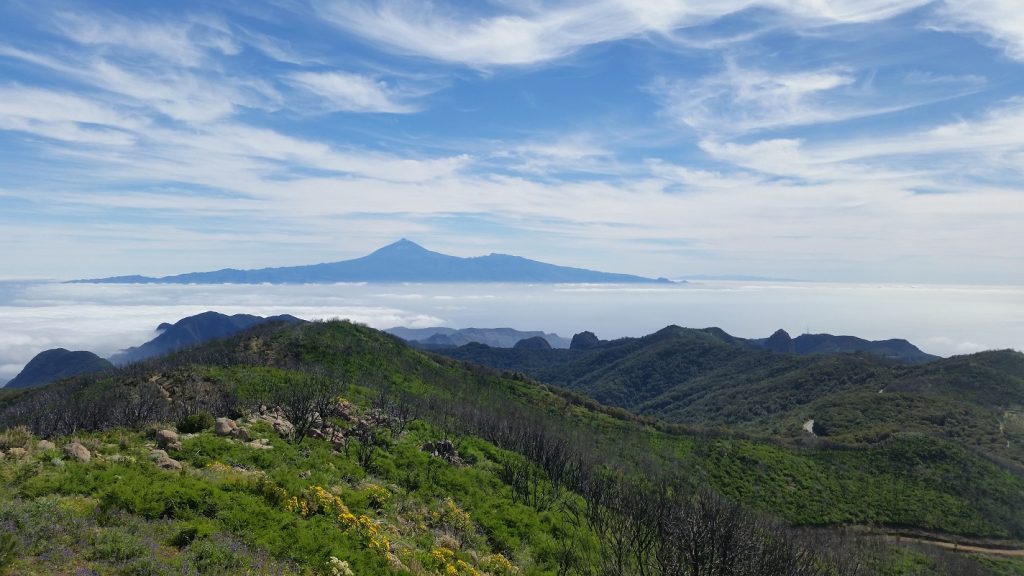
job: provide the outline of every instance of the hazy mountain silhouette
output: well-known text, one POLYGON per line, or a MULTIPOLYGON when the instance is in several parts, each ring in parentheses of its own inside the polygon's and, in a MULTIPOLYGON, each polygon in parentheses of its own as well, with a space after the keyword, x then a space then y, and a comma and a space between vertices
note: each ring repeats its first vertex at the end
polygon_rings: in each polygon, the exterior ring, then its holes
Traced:
POLYGON ((804 334, 792 339, 786 331, 780 329, 767 339, 751 340, 756 344, 776 352, 803 354, 829 354, 863 352, 879 357, 906 363, 923 363, 936 360, 940 357, 926 353, 905 339, 892 339, 877 341, 871 341, 852 336, 825 334, 804 334))
POLYGON ((402 239, 361 258, 322 264, 249 270, 225 269, 216 271, 190 273, 156 278, 135 275, 72 281, 99 283, 187 283, 210 284, 233 283, 243 284, 266 283, 402 282, 452 282, 613 283, 671 283, 665 278, 652 279, 633 275, 601 272, 585 269, 553 265, 516 256, 501 254, 464 258, 434 252, 406 239, 402 239))
POLYGON ((474 342, 488 345, 493 347, 510 348, 523 339, 534 337, 542 337, 554 348, 568 348, 569 340, 553 333, 546 333, 539 331, 522 331, 510 328, 468 328, 458 329, 443 327, 417 328, 395 327, 385 331, 412 343, 429 347, 434 346, 459 346, 474 342))

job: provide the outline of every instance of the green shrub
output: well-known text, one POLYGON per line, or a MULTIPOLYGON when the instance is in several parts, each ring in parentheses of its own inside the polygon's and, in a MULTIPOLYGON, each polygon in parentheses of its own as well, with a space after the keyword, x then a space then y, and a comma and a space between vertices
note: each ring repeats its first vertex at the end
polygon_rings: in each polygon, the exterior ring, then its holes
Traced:
POLYGON ((183 524, 179 527, 169 541, 170 544, 179 548, 183 548, 190 545, 194 542, 207 538, 213 534, 214 530, 212 526, 206 523, 198 522, 191 522, 183 524))
POLYGON ((197 413, 185 416, 178 421, 176 425, 178 431, 184 433, 197 433, 212 428, 215 422, 213 415, 206 411, 201 411, 197 413))
POLYGON ((188 562, 191 568, 200 574, 221 573, 239 568, 242 564, 241 559, 228 547, 211 539, 204 539, 194 542, 188 549, 188 562))
POLYGON ((27 447, 29 442, 33 437, 33 435, 26 426, 18 426, 9 428, 0 433, 0 449, 5 450, 16 447, 27 447))
POLYGON ((93 548, 90 554, 90 558, 117 563, 122 563, 140 556, 146 550, 136 536, 122 529, 116 528, 101 528, 93 537, 93 548))
POLYGON ((140 558, 131 563, 118 573, 122 576, 158 576, 164 573, 157 562, 150 558, 140 558))
POLYGON ((7 574, 11 566, 17 558, 18 552, 18 542, 14 535, 4 531, 0 536, 0 574, 7 574))

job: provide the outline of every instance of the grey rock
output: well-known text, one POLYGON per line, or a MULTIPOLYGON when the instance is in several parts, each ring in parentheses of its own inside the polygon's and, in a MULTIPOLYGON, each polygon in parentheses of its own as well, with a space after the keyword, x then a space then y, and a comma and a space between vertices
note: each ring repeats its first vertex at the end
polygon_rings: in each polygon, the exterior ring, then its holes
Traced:
POLYGON ((227 436, 232 435, 237 428, 237 425, 235 421, 225 417, 215 419, 214 432, 219 436, 227 436))
POLYGON ((174 446, 180 447, 178 436, 176 432, 166 429, 156 431, 155 436, 156 442, 158 447, 164 449, 172 448, 174 446))
POLYGON ((272 424, 275 431, 282 437, 291 437, 294 432, 294 427, 287 419, 275 419, 272 424))
POLYGON ((452 464, 460 464, 461 460, 457 451, 453 443, 448 440, 439 440, 434 442, 427 442, 421 446, 421 450, 429 453, 433 456, 441 458, 452 464))
POLYGON ((179 462, 166 456, 162 456, 155 459, 154 462, 158 467, 167 470, 181 470, 183 465, 179 462))
POLYGON ((64 452, 67 457, 72 458, 81 462, 89 462, 91 459, 91 454, 87 448, 78 442, 72 442, 64 447, 64 452))

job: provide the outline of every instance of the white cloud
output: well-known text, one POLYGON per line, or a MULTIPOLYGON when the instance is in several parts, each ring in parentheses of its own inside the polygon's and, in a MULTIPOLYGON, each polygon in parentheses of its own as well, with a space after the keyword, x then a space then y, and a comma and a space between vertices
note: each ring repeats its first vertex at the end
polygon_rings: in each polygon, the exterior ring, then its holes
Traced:
POLYGON ((521 173, 545 176, 568 172, 584 173, 592 175, 601 174, 606 175, 615 173, 622 169, 615 157, 615 153, 607 146, 598 144, 595 136, 585 133, 575 133, 544 139, 539 139, 510 145, 505 142, 499 143, 497 150, 490 155, 492 159, 521 173))
POLYGON ((204 63, 211 51, 225 55, 235 55, 239 49, 229 34, 219 26, 212 26, 197 19, 181 22, 150 22, 125 18, 110 14, 100 17, 78 13, 65 12, 57 14, 53 21, 58 30, 68 38, 82 45, 101 47, 112 47, 124 52, 144 55, 159 60, 166 60, 179 65, 193 67, 204 63))
MULTIPOLYGON (((760 131, 856 118, 915 104, 900 96, 871 93, 868 73, 830 60, 812 69, 769 70, 752 58, 705 78, 661 81, 661 94, 673 119, 699 131, 700 149, 679 144, 679 129, 667 122, 622 136, 600 128, 616 121, 602 118, 586 132, 575 132, 554 119, 549 133, 498 141, 483 128, 478 139, 447 136, 403 147, 394 127, 419 124, 387 116, 365 134, 378 148, 343 143, 342 137, 305 124, 281 129, 314 98, 344 111, 408 113, 437 79, 381 69, 364 74, 366 61, 326 62, 306 71, 310 61, 278 43, 217 24, 190 20, 149 30, 136 48, 130 45, 129 20, 63 21, 72 48, 36 52, 0 46, 0 55, 38 66, 68 89, 0 87, 0 128, 47 137, 46 160, 54 162, 26 191, 13 193, 16 200, 90 219, 102 208, 106 224, 136 213, 142 221, 111 227, 79 225, 70 233, 58 222, 35 222, 0 240, 0 252, 25 261, 44 262, 48 253, 72 254, 79 269, 112 264, 88 259, 97 245, 133 257, 139 265, 187 270, 195 252, 216 244, 218 262, 234 266, 249 235, 283 265, 297 254, 327 260, 338 246, 391 240, 409 229, 458 242, 456 226, 438 222, 475 218, 488 224, 474 241, 508 252, 517 243, 582 244, 585 266, 620 259, 639 273, 665 274, 664 257, 686 271, 685 250, 702 251, 703 262, 728 260, 742 272, 786 276, 869 273, 964 277, 974 270, 994 270, 993 279, 1020 279, 1020 195, 1007 181, 1022 176, 1024 105, 1012 101, 990 113, 907 133, 840 140, 819 136, 754 139, 760 131), (236 45, 253 46, 274 58, 260 73, 233 64, 236 45), (194 225, 154 225, 158 218, 194 225), (169 258, 144 258, 148 248, 169 258), (951 266, 954 255, 971 266, 951 266)), ((655 34, 686 35, 687 29, 743 8, 765 8, 784 25, 801 28, 883 20, 920 2, 631 2, 606 0, 588 3, 494 3, 504 15, 466 17, 435 3, 322 4, 322 11, 344 29, 373 38, 388 32, 391 49, 473 66, 526 65, 565 57, 590 44, 655 34)), ((960 85, 979 86, 978 77, 922 75, 906 79, 946 94, 960 85)))
POLYGON ((821 69, 789 71, 760 69, 742 66, 731 58, 727 58, 723 72, 696 79, 680 79, 658 78, 649 88, 661 101, 663 111, 669 118, 702 134, 713 134, 719 139, 775 129, 826 124, 896 112, 976 92, 985 85, 985 78, 970 75, 936 77, 923 73, 906 75, 905 84, 925 85, 925 89, 905 90, 878 90, 873 85, 873 72, 857 74, 851 68, 836 66, 821 69))
POLYGON ((136 141, 131 131, 144 127, 145 120, 127 115, 115 109, 75 95, 21 86, 0 86, 0 130, 21 131, 71 143, 123 146, 127 146, 136 141))
MULTIPOLYGON (((397 182, 424 182, 455 174, 465 167, 471 158, 465 155, 422 159, 358 149, 346 150, 335 148, 323 142, 290 136, 276 131, 235 123, 214 124, 203 131, 168 131, 156 135, 163 146, 156 151, 164 158, 181 165, 195 163, 190 172, 195 178, 190 180, 188 174, 181 175, 183 181, 257 194, 267 186, 249 188, 253 176, 266 178, 265 185, 280 182, 281 178, 293 179, 292 172, 314 169, 397 182), (231 166, 237 166, 243 170, 255 170, 250 176, 225 170, 231 166)), ((137 169, 140 177, 147 171, 144 163, 137 169)))
POLYGON ((137 118, 133 118, 114 109, 75 95, 42 89, 12 85, 0 86, 0 115, 17 117, 32 121, 51 122, 70 122, 100 125, 116 128, 128 129, 140 127, 145 123, 137 118))
POLYGON ((189 123, 203 123, 233 115, 239 108, 272 109, 280 107, 282 98, 269 82, 258 78, 234 77, 220 73, 207 74, 203 71, 170 66, 139 67, 130 69, 88 52, 70 54, 64 59, 53 58, 8 46, 0 46, 0 55, 38 65, 92 88, 92 92, 80 91, 82 98, 91 97, 109 107, 131 110, 136 114, 163 115, 173 120, 189 123))
MULTIPOLYGON (((930 352, 944 355, 974 351, 987 346, 1010 347, 1019 343, 1020 322, 1024 317, 1022 287, 870 285, 794 283, 774 284, 701 283, 654 288, 470 285, 357 285, 130 285, 32 284, 16 289, 12 297, 0 301, 0 381, 14 376, 33 355, 52 347, 90 350, 103 356, 153 338, 156 325, 213 309, 226 314, 247 313, 265 316, 286 313, 309 319, 347 318, 378 328, 409 326, 495 327, 508 325, 520 329, 553 331, 565 335, 589 329, 606 338, 644 335, 673 322, 694 327, 717 325, 740 337, 764 337, 779 327, 854 335, 871 339, 904 337, 930 352), (628 314, 605 314, 609 308, 627 310, 628 314)), ((465 255, 480 254, 482 248, 460 246, 465 255)))
POLYGON ((1018 0, 945 0, 938 10, 938 20, 934 25, 940 29, 961 32, 971 32, 984 34, 996 45, 1002 48, 1008 57, 1024 62, 1024 11, 1018 0))
POLYGON ((456 7, 407 0, 346 2, 323 0, 317 4, 320 15, 338 27, 395 51, 477 67, 536 64, 568 56, 586 46, 650 34, 666 34, 676 29, 711 22, 726 15, 750 8, 763 7, 790 16, 794 27, 809 27, 838 23, 861 23, 885 19, 926 3, 928 0, 835 0, 828 2, 813 0, 794 2, 779 0, 670 0, 655 2, 637 2, 630 0, 604 0, 583 3, 565 2, 534 2, 518 5, 498 4, 509 11, 493 15, 470 17, 457 14, 456 7))
POLYGON ((296 85, 324 99, 333 110, 353 112, 377 112, 401 114, 415 112, 417 108, 402 101, 412 96, 382 81, 363 75, 338 71, 331 72, 298 72, 290 74, 288 78, 296 85))
POLYGON ((857 79, 846 69, 832 69, 783 73, 741 68, 730 61, 725 72, 698 80, 672 80, 660 79, 652 88, 663 100, 666 113, 677 121, 701 132, 740 133, 779 127, 825 123, 878 113, 887 110, 857 106, 831 105, 827 98, 841 89, 849 88, 857 79))
POLYGON ((294 48, 291 43, 283 40, 242 27, 238 27, 243 39, 246 44, 254 48, 275 61, 299 66, 322 63, 320 59, 303 54, 294 48))
POLYGON ((339 296, 339 286, 262 286, 257 288, 245 286, 120 286, 44 284, 28 286, 20 292, 16 303, 0 302, 0 319, 6 328, 0 338, 0 382, 15 376, 30 359, 43 350, 59 347, 75 350, 88 350, 105 357, 125 347, 138 345, 156 336, 155 327, 161 322, 174 322, 183 317, 211 310, 227 314, 245 313, 266 316, 287 313, 306 319, 345 318, 379 328, 401 325, 420 327, 441 325, 445 322, 438 316, 397 307, 388 299, 379 299, 368 305, 353 305, 348 298, 339 296))
POLYGON ((885 136, 863 137, 832 141, 812 142, 790 139, 772 139, 743 144, 708 139, 701 142, 701 148, 713 156, 744 167, 775 175, 808 178, 841 179, 859 171, 864 178, 877 179, 881 174, 886 177, 931 174, 940 180, 952 174, 979 175, 1008 155, 1014 157, 1024 151, 1024 100, 1013 99, 973 119, 962 119, 927 129, 885 136), (915 158, 928 159, 917 163, 907 162, 915 158), (942 162, 934 161, 941 156, 942 162), (872 168, 864 168, 870 163, 872 168))

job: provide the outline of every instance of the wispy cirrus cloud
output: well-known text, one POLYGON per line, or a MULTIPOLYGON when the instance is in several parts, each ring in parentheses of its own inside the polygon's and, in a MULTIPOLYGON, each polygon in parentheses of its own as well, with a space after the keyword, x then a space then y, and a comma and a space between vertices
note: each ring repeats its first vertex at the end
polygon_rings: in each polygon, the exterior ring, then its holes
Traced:
POLYGON ((962 184, 962 178, 948 179, 955 175, 966 177, 984 170, 988 162, 998 163, 1002 157, 1024 154, 1024 100, 1013 99, 970 119, 965 118, 925 129, 881 136, 852 138, 839 140, 807 141, 796 139, 767 139, 745 144, 706 140, 701 143, 703 149, 713 156, 762 173, 810 179, 837 178, 853 173, 859 173, 865 178, 873 178, 883 173, 891 174, 901 166, 903 174, 912 174, 919 179, 925 174, 934 176, 936 183, 945 180, 953 185, 962 184))
POLYGON ((127 114, 118 109, 72 94, 14 85, 16 86, 0 86, 0 130, 14 130, 70 143, 123 146, 131 145, 135 140, 132 132, 144 126, 145 119, 127 114))
POLYGON ((240 51, 239 45, 223 25, 210 18, 193 17, 175 21, 164 21, 156 22, 122 17, 116 14, 106 14, 101 17, 73 12, 60 12, 53 18, 52 25, 67 38, 81 45, 102 48, 113 48, 133 56, 144 56, 193 68, 207 61, 211 54, 234 55, 240 51))
POLYGON ((799 27, 841 23, 861 23, 887 18, 925 4, 928 0, 887 0, 815 2, 789 2, 778 0, 748 0, 635 2, 628 0, 603 0, 585 3, 559 2, 526 3, 522 5, 498 4, 504 11, 491 14, 465 15, 452 5, 394 0, 348 2, 321 0, 316 5, 320 14, 327 20, 347 32, 399 52, 476 67, 533 65, 566 57, 587 46, 651 34, 667 34, 677 29, 705 24, 734 13, 756 8, 761 8, 788 15, 792 24, 799 27))
POLYGON ((1019 2, 1015 0, 946 0, 939 5, 936 19, 931 24, 939 29, 962 32, 979 33, 987 36, 990 42, 1004 50, 1007 56, 1019 61, 1024 61, 1024 13, 1019 2))
POLYGON ((854 104, 852 97, 846 105, 836 105, 834 99, 850 93, 858 80, 851 71, 841 68, 781 73, 742 68, 730 60, 722 73, 696 81, 659 79, 651 88, 662 99, 665 111, 673 119, 701 132, 740 133, 780 127, 823 123, 836 121, 885 111, 854 104))
POLYGON ((418 91, 398 88, 383 81, 369 76, 339 71, 321 72, 306 71, 289 74, 287 78, 295 85, 321 98, 329 109, 338 111, 359 112, 373 112, 403 114, 415 112, 419 108, 407 102, 422 94, 418 91))
POLYGON ((65 50, 57 57, 12 46, 0 46, 0 57, 30 63, 78 84, 75 92, 17 86, 0 87, 0 128, 19 131, 53 141, 57 154, 91 160, 97 173, 143 183, 169 179, 175 182, 237 190, 265 179, 291 178, 301 171, 323 171, 345 177, 355 176, 400 181, 428 180, 457 171, 466 164, 468 155, 433 158, 418 154, 403 155, 327 143, 316 138, 302 137, 237 120, 242 112, 289 110, 309 114, 307 103, 312 96, 323 101, 320 112, 383 112, 406 114, 418 110, 412 101, 430 91, 413 78, 414 86, 392 86, 371 76, 334 70, 329 72, 287 69, 276 76, 262 77, 245 70, 225 71, 226 65, 215 57, 235 55, 237 44, 251 42, 253 34, 241 31, 238 43, 229 27, 212 19, 185 18, 182 22, 154 23, 121 17, 105 18, 64 13, 57 19, 59 30, 78 50, 65 50), (88 149, 79 144, 121 146, 126 150, 88 149), (132 60, 141 54, 159 61, 142 65, 132 60), (133 29, 140 41, 133 43, 133 29))
POLYGON ((664 112, 668 117, 702 134, 713 134, 718 139, 782 128, 805 126, 817 126, 897 112, 976 92, 986 84, 986 79, 976 75, 948 76, 941 77, 913 72, 903 76, 904 89, 896 94, 874 87, 874 70, 858 72, 845 66, 791 71, 761 69, 742 66, 731 58, 727 58, 722 72, 696 80, 659 78, 649 88, 660 100, 664 112))

